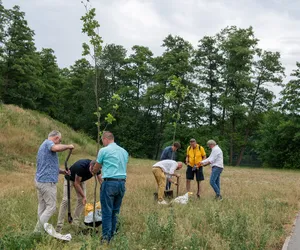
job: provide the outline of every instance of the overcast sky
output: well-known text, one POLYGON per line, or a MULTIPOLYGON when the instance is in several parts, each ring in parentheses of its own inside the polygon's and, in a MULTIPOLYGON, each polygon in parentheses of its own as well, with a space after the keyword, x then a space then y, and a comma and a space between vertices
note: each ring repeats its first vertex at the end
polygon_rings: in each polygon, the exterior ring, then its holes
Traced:
MULTIPOLYGON (((235 25, 242 28, 253 26, 256 37, 260 40, 259 45, 263 50, 280 51, 283 65, 286 69, 286 76, 295 68, 296 61, 300 61, 300 1, 295 0, 186 0, 91 0, 92 5, 96 8, 97 19, 101 25, 100 32, 105 43, 113 43, 123 45, 128 51, 134 45, 148 46, 156 56, 163 52, 161 47, 162 41, 168 34, 178 35, 189 41, 195 46, 204 35, 214 35, 226 26, 235 25)), ((88 39, 81 32, 82 23, 80 19, 85 10, 80 0, 3 0, 4 7, 10 8, 14 5, 19 5, 26 14, 26 18, 31 29, 35 30, 35 42, 38 49, 45 48, 50 48, 54 49, 60 67, 68 67, 81 57, 82 43, 88 39)))

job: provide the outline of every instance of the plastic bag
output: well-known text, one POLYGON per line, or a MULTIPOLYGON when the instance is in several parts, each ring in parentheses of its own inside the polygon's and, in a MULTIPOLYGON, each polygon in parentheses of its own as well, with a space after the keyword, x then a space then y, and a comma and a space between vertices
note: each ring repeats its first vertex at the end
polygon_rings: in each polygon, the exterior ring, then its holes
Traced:
POLYGON ((179 196, 173 200, 174 203, 185 204, 189 203, 188 202, 188 199, 189 193, 184 194, 186 195, 180 196, 179 196))
POLYGON ((66 241, 70 241, 72 239, 71 234, 69 234, 63 235, 55 231, 54 227, 51 225, 53 224, 45 223, 44 226, 45 231, 50 235, 55 238, 58 239, 66 241))
MULTIPOLYGON (((93 223, 93 204, 91 203, 87 203, 85 206, 85 216, 84 223, 88 225, 93 223)), ((100 207, 100 202, 97 202, 96 205, 95 217, 95 221, 98 225, 100 221, 101 223, 102 221, 102 215, 100 207)))

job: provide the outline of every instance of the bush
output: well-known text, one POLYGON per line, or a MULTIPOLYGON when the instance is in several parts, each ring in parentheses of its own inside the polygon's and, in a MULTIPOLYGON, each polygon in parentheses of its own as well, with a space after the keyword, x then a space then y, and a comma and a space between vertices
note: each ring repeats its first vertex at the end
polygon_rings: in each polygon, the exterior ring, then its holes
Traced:
POLYGON ((35 247, 37 243, 42 241, 44 237, 40 234, 30 233, 24 233, 18 234, 9 232, 4 235, 0 240, 0 249, 19 250, 31 249, 35 249, 37 247, 35 247))

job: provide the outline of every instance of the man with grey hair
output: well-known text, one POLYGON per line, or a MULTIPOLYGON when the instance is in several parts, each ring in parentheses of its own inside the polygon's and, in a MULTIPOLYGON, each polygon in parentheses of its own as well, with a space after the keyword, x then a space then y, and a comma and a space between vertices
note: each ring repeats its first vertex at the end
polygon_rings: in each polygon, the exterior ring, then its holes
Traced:
POLYGON ((208 147, 212 149, 210 156, 206 159, 202 161, 201 160, 201 165, 205 166, 206 165, 211 164, 212 168, 212 171, 210 179, 210 184, 214 190, 216 194, 216 199, 221 200, 222 200, 222 198, 220 190, 220 176, 224 168, 223 159, 223 153, 219 146, 218 146, 214 140, 209 140, 207 143, 208 147))
POLYGON ((64 170, 59 168, 59 161, 57 152, 61 152, 70 149, 74 149, 74 146, 71 144, 67 145, 61 144, 61 132, 53 130, 55 131, 50 132, 47 139, 40 145, 37 156, 37 169, 35 177, 35 184, 37 189, 38 199, 38 221, 35 228, 34 232, 41 232, 45 223, 47 223, 50 218, 54 213, 56 209, 56 199, 57 189, 56 184, 58 181, 58 174, 69 174, 64 170))

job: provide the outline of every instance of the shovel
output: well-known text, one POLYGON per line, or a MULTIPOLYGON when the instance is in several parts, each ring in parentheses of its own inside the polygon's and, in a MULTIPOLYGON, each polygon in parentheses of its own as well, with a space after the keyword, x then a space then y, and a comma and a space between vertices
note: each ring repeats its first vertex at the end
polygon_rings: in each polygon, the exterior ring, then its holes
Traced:
MULTIPOLYGON (((73 220, 71 215, 71 211, 70 196, 70 175, 66 175, 67 183, 67 190, 68 206, 68 222, 71 224, 73 220)), ((69 161, 70 156, 72 153, 72 149, 70 149, 70 150, 67 157, 65 161, 65 170, 67 171, 69 170, 67 165, 68 159, 69 161)))
POLYGON ((177 184, 176 197, 178 197, 179 191, 179 178, 181 177, 177 176, 177 184))

